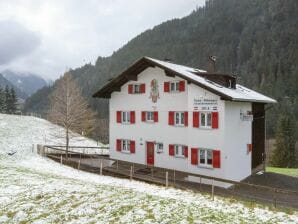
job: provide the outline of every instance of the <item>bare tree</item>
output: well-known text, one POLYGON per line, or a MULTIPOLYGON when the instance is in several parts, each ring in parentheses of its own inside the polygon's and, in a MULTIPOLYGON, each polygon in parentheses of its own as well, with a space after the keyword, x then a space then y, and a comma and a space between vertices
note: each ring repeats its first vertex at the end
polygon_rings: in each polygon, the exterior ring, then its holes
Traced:
POLYGON ((66 158, 68 157, 69 143, 71 138, 78 136, 76 133, 84 135, 87 135, 94 130, 95 124, 95 114, 89 107, 86 101, 82 95, 80 90, 76 82, 72 78, 70 72, 66 72, 62 78, 58 80, 54 91, 53 92, 50 97, 50 109, 48 113, 48 120, 64 128, 64 133, 60 133, 58 137, 64 138, 66 146, 66 158))

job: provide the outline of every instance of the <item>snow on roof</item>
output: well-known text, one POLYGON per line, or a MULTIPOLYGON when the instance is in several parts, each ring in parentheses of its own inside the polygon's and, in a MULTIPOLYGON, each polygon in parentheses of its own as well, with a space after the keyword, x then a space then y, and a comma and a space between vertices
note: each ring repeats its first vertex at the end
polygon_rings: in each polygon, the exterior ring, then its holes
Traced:
POLYGON ((271 98, 257 92, 253 90, 247 88, 241 85, 237 84, 235 89, 226 87, 211 81, 194 73, 206 73, 206 71, 202 70, 181 65, 175 64, 171 62, 168 62, 155 59, 149 57, 145 57, 146 59, 174 71, 190 79, 214 90, 217 92, 221 93, 230 97, 232 101, 244 101, 251 102, 272 103, 276 103, 277 101, 271 98))

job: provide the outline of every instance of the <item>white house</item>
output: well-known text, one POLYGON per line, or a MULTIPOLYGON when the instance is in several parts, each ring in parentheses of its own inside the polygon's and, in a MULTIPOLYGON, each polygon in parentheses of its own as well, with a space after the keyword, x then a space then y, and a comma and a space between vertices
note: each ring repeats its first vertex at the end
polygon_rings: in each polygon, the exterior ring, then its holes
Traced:
POLYGON ((142 164, 173 169, 232 180, 239 181, 251 175, 253 169, 262 164, 264 155, 265 131, 265 114, 264 105, 268 103, 275 103, 276 101, 236 83, 236 78, 230 75, 205 71, 147 57, 143 57, 97 92, 93 97, 110 98, 109 110, 110 116, 109 130, 110 158, 142 164))

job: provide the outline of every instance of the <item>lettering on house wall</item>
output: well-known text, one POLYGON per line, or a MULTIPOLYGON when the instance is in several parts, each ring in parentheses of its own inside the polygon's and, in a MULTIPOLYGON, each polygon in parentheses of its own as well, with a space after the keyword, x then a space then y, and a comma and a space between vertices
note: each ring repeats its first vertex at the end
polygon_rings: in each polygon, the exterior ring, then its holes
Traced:
POLYGON ((203 98, 194 98, 193 103, 194 110, 200 110, 217 111, 218 109, 218 101, 217 99, 203 98))

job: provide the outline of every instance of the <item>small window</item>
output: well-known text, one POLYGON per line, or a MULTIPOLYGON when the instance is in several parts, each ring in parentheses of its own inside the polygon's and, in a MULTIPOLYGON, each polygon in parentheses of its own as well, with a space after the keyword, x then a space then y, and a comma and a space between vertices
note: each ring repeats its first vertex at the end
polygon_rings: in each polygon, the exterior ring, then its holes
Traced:
POLYGON ((122 150, 121 151, 123 152, 130 153, 130 140, 122 140, 122 150))
POLYGON ((180 157, 185 157, 184 146, 182 145, 175 145, 175 156, 180 157))
POLYGON ((184 118, 184 112, 175 112, 175 125, 179 126, 183 126, 185 125, 184 118))
POLYGON ((140 84, 134 84, 133 87, 133 93, 141 93, 141 91, 140 84))
POLYGON ((150 122, 154 122, 154 112, 147 111, 146 114, 146 121, 150 122))
POLYGON ((204 149, 200 149, 200 156, 199 154, 200 161, 200 165, 207 166, 212 166, 212 150, 204 149))
POLYGON ((170 82, 170 92, 179 92, 179 81, 174 81, 176 82, 170 82))
POLYGON ((201 127, 206 128, 211 128, 211 118, 212 120, 211 112, 202 112, 200 113, 201 115, 201 120, 200 118, 201 126, 201 127))
POLYGON ((163 143, 156 143, 156 149, 157 153, 162 153, 163 151, 163 143))
POLYGON ((128 111, 122 111, 122 123, 130 123, 130 112, 128 111))

